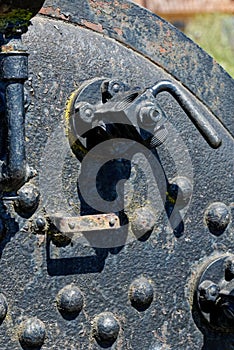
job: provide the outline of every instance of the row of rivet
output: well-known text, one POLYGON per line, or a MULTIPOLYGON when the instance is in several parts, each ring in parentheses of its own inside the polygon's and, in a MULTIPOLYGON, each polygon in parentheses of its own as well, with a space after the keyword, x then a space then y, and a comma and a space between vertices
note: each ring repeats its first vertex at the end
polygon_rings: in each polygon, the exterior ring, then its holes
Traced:
MULTIPOLYGON (((81 290, 75 285, 71 284, 66 286, 58 292, 56 300, 58 310, 65 319, 73 319, 77 317, 83 308, 84 304, 84 299, 81 290)), ((92 324, 92 333, 96 340, 101 344, 108 345, 115 342, 119 334, 120 328, 120 324, 117 318, 110 312, 103 312, 94 318, 92 324)), ((46 332, 44 323, 36 317, 28 319, 20 324, 19 329, 19 341, 23 347, 29 347, 33 348, 42 346, 46 336, 46 332)), ((147 309, 153 301, 154 293, 153 287, 150 281, 143 277, 140 277, 131 283, 129 290, 129 298, 131 305, 139 311, 143 311, 147 309)), ((7 300, 3 294, 0 294, 0 323, 4 320, 7 314, 8 308, 7 300)))
MULTIPOLYGON (((205 222, 211 233, 217 236, 221 235, 227 227, 231 219, 229 208, 225 204, 221 202, 213 202, 205 211, 205 222)), ((177 177, 173 179, 168 191, 168 195, 170 199, 174 202, 178 209, 182 209, 188 205, 191 199, 192 195, 192 185, 190 181, 185 177, 177 177)), ((18 193, 18 198, 17 202, 20 207, 23 211, 27 212, 37 207, 39 199, 39 189, 31 184, 27 184, 22 187, 18 193)), ((133 229, 139 233, 138 231, 142 231, 144 235, 147 228, 151 229, 155 222, 151 223, 152 219, 149 214, 147 215, 147 210, 145 210, 140 216, 138 221, 137 219, 135 223, 136 229, 133 222, 133 229), (150 227, 142 227, 141 220, 140 220, 142 216, 147 217, 149 221, 148 226, 150 227)), ((35 220, 35 225, 38 230, 44 230, 46 226, 46 219, 40 217, 35 220)), ((144 220, 144 224, 147 225, 147 220, 144 220)))

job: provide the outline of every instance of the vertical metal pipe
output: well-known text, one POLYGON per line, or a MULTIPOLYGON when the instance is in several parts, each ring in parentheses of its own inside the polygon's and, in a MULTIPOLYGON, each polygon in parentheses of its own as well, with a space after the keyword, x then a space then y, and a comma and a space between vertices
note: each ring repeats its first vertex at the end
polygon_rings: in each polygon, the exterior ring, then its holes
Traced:
POLYGON ((26 179, 25 138, 25 121, 24 98, 24 83, 28 77, 28 56, 21 42, 21 37, 16 36, 8 40, 7 44, 2 47, 2 51, 0 55, 0 77, 4 84, 5 88, 5 97, 4 101, 5 107, 5 118, 6 129, 5 133, 6 143, 5 158, 2 170, 1 182, 1 187, 6 191, 17 191, 24 183, 26 179))
POLYGON ((7 85, 5 94, 6 102, 6 119, 8 132, 7 139, 7 175, 12 182, 15 183, 22 182, 25 178, 26 161, 25 160, 25 130, 24 95, 24 86, 22 82, 11 82, 7 85))

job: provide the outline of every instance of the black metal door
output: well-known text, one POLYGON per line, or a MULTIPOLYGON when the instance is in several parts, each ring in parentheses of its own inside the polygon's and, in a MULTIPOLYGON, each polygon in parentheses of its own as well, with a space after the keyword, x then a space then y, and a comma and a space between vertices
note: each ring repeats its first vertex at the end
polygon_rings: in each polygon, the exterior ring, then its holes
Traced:
MULTIPOLYGON (((168 349, 234 349, 233 248, 232 212, 233 208, 233 122, 234 82, 213 59, 172 26, 144 9, 124 0, 109 0, 52 1, 48 0, 22 38, 29 51, 29 78, 26 82, 26 118, 25 125, 27 162, 37 173, 31 172, 31 179, 16 192, 3 190, 1 204, 1 242, 0 349, 5 350, 22 349, 141 349, 145 350, 168 349), (72 107, 80 109, 73 102, 100 103, 106 97, 110 102, 113 94, 116 101, 132 91, 138 94, 158 82, 168 80, 183 93, 205 123, 209 124, 220 142, 212 149, 171 94, 165 91, 156 97, 165 117, 167 134, 153 151, 142 152, 146 147, 136 141, 137 146, 130 160, 123 156, 129 148, 127 137, 120 135, 122 143, 115 145, 122 153, 102 165, 97 171, 96 182, 100 199, 112 209, 104 211, 102 207, 92 208, 80 194, 79 181, 82 175, 86 180, 86 189, 91 189, 99 154, 109 149, 107 140, 102 145, 102 134, 95 143, 92 134, 88 142, 94 143, 83 152, 91 156, 85 168, 79 158, 84 149, 82 143, 77 143, 78 150, 71 147, 67 127, 72 107), (111 203, 121 201, 118 211, 111 203), (105 81, 110 84, 102 92, 105 81), (88 222, 79 218, 88 216, 88 222)), ((1 114, 4 121, 5 111, 2 107, 1 114)), ((4 80, 1 89, 4 96, 4 80)))

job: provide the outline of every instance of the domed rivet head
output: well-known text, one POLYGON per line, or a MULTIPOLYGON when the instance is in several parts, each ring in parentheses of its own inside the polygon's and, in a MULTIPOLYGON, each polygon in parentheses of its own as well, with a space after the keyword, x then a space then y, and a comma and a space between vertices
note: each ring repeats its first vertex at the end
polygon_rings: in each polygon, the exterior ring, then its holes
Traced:
POLYGON ((4 321, 3 320, 5 319, 8 309, 8 306, 7 301, 4 295, 2 294, 0 294, 0 323, 4 321))
POLYGON ((114 93, 118 93, 120 90, 120 85, 118 83, 114 83, 116 84, 113 84, 112 89, 114 93))
POLYGON ((72 318, 72 319, 78 316, 78 315, 81 311, 83 307, 84 302, 82 293, 78 287, 73 285, 67 285, 69 286, 65 286, 62 290, 61 289, 57 296, 57 305, 58 309, 64 318, 72 318))
POLYGON ((188 205, 192 196, 192 194, 193 188, 191 183, 190 180, 185 177, 175 177, 171 182, 168 192, 168 198, 169 202, 170 202, 180 210, 181 209, 182 209, 188 205))
POLYGON ((205 214, 205 221, 207 225, 210 232, 216 236, 221 236, 219 235, 223 234, 229 223, 231 219, 231 215, 229 209, 224 203, 220 202, 216 202, 214 203, 213 203, 206 209, 205 214))
POLYGON ((33 348, 37 349, 42 346, 45 340, 46 333, 45 328, 45 326, 43 322, 37 318, 30 318, 22 323, 20 326, 19 339, 23 347, 27 346, 28 347, 33 349, 33 348))
POLYGON ((46 227, 47 223, 45 219, 42 217, 38 217, 35 221, 36 226, 38 230, 43 231, 46 227))
POLYGON ((151 206, 147 205, 147 206, 140 208, 136 209, 131 220, 131 227, 134 234, 138 239, 145 235, 146 234, 152 231, 156 223, 157 218, 157 214, 155 210, 151 206))
POLYGON ((145 311, 151 304, 153 300, 154 294, 154 292, 153 287, 149 280, 143 277, 137 278, 139 279, 134 280, 129 289, 129 298, 133 307, 134 307, 139 311, 145 311))
POLYGON ((40 193, 38 188, 32 184, 25 184, 18 192, 18 201, 14 204, 16 204, 16 208, 19 212, 26 213, 30 213, 33 211, 35 211, 38 205, 40 197, 40 193))
POLYGON ((118 321, 114 315, 110 312, 104 312, 95 317, 95 318, 93 322, 93 333, 95 338, 100 345, 106 346, 110 346, 115 342, 118 337, 120 329, 120 325, 118 321))

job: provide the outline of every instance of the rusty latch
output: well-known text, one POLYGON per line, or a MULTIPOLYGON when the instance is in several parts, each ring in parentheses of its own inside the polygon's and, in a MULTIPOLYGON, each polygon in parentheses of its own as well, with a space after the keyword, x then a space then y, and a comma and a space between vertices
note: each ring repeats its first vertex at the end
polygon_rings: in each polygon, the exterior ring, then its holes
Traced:
POLYGON ((118 216, 113 213, 106 214, 94 215, 89 215, 73 217, 64 217, 60 214, 56 214, 50 217, 52 221, 61 233, 71 238, 77 233, 87 232, 91 231, 104 230, 116 229, 120 227, 120 220, 118 216))

